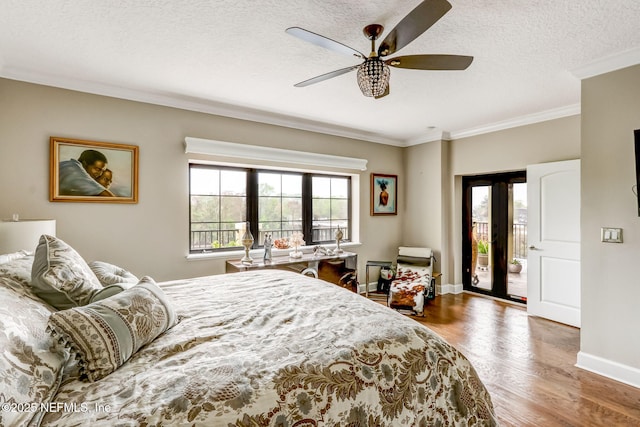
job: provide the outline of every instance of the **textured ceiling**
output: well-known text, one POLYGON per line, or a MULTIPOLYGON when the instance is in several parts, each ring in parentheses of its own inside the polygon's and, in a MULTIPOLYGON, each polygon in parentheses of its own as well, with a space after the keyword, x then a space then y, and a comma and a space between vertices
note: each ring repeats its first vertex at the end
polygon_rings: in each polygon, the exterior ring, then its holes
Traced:
POLYGON ((475 56, 474 61, 466 71, 421 71, 391 68, 391 95, 378 100, 364 97, 357 86, 355 72, 303 88, 293 88, 293 84, 321 74, 358 63, 357 59, 315 46, 288 35, 284 30, 296 25, 368 53, 370 46, 361 29, 370 22, 385 25, 384 37, 420 0, 327 0, 321 1, 275 0, 257 1, 233 0, 0 0, 0 76, 4 77, 272 123, 404 146, 429 140, 434 133, 463 136, 477 130, 534 117, 550 117, 576 113, 580 100, 580 79, 573 73, 605 58, 624 57, 623 65, 640 62, 640 0, 450 0, 453 7, 441 20, 397 54, 443 53, 475 56))

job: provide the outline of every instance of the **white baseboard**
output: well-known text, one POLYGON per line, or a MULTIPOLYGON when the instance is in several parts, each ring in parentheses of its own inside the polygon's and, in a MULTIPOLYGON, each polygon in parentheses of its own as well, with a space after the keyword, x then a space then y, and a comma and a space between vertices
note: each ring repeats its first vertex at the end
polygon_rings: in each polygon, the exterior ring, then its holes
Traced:
POLYGON ((637 388, 640 388, 640 369, 609 360, 580 351, 577 356, 577 362, 575 366, 608 378, 630 385, 637 388))
MULTIPOLYGON (((377 282, 370 282, 368 285, 368 290, 369 292, 373 292, 377 291, 377 282)), ((365 284, 363 283, 359 283, 359 287, 358 292, 364 294, 365 292, 365 284)))
POLYGON ((436 288, 436 293, 437 295, 448 294, 459 294, 463 292, 463 285, 461 284, 446 284, 442 285, 437 285, 436 288))

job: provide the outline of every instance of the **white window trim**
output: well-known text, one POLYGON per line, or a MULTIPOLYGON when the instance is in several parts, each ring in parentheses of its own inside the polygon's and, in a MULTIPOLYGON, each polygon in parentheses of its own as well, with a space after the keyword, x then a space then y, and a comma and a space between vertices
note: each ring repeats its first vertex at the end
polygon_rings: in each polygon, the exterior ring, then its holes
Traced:
MULTIPOLYGON (((245 253, 244 250, 234 250, 232 251, 224 251, 188 254, 185 258, 189 261, 195 261, 217 259, 235 259, 243 257, 245 253)), ((259 248, 257 249, 251 249, 250 254, 254 260, 261 260, 265 249, 259 248)), ((292 250, 291 248, 287 249, 280 249, 272 248, 272 256, 281 256, 289 254, 292 250)), ((359 247, 363 244, 358 241, 354 241, 350 242, 344 242, 339 246, 343 249, 359 247)), ((299 249, 303 252, 313 252, 314 246, 303 246, 299 249)), ((335 244, 323 244, 322 246, 333 250, 336 246, 335 244)))

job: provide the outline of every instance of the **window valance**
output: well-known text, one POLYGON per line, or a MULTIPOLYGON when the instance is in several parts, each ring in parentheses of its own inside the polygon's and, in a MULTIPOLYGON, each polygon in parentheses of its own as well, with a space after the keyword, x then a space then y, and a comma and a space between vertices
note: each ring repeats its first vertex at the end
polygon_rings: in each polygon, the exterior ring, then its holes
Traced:
POLYGON ((367 169, 367 160, 365 159, 332 155, 285 149, 236 143, 227 142, 191 137, 185 137, 185 153, 201 154, 257 160, 293 163, 304 165, 364 171, 367 169))

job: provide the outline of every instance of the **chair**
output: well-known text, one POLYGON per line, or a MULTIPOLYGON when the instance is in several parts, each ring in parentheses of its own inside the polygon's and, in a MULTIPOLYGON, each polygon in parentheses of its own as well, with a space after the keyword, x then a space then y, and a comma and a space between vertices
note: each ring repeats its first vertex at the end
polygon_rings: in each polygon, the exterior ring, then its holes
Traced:
POLYGON ((396 263, 396 273, 394 278, 390 285, 389 292, 387 298, 387 305, 392 308, 398 310, 410 310, 417 314, 424 316, 424 307, 425 299, 434 297, 433 265, 435 261, 433 254, 430 248, 417 247, 400 247, 396 263))

